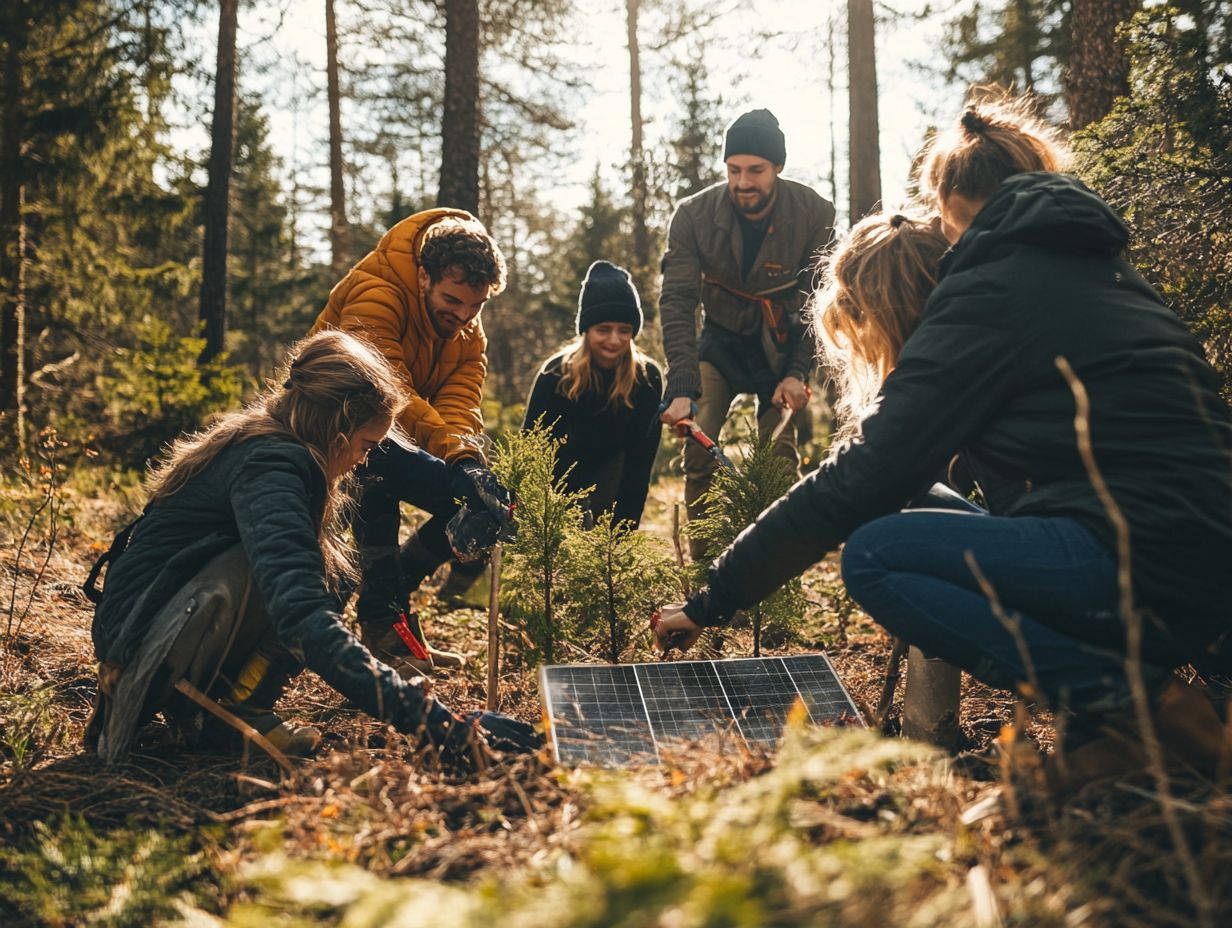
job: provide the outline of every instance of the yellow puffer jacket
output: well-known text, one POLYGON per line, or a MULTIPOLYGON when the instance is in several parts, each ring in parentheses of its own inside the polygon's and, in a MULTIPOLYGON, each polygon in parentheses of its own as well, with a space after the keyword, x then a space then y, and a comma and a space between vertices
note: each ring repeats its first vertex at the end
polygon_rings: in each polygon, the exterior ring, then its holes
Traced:
POLYGON ((363 337, 379 349, 394 366, 412 397, 398 421, 424 450, 449 462, 465 457, 482 457, 481 451, 465 438, 482 433, 481 395, 486 372, 486 337, 478 318, 448 339, 439 338, 432 326, 418 280, 418 259, 422 234, 429 225, 447 216, 473 220, 468 212, 449 209, 433 209, 411 215, 393 226, 381 239, 375 249, 355 265, 331 291, 327 304, 311 329, 311 334, 332 326, 363 337))

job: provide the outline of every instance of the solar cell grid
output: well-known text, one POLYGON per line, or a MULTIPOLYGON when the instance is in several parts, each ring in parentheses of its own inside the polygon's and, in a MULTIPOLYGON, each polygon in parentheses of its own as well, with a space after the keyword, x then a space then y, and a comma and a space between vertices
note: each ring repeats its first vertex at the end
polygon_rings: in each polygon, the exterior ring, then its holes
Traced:
POLYGON ((789 710, 801 696, 787 670, 778 659, 766 660, 726 661, 716 664, 716 670, 726 691, 741 732, 747 741, 774 744, 779 739, 789 710))
POLYGON ((733 714, 712 662, 673 662, 635 665, 650 725, 658 740, 676 739, 690 741, 698 740, 727 731, 733 723, 733 714))
POLYGON ((663 749, 679 749, 681 742, 703 741, 741 736, 749 743, 772 746, 777 742, 792 706, 802 699, 814 723, 862 724, 859 714, 824 654, 779 658, 733 659, 718 661, 685 661, 619 665, 563 665, 542 667, 540 682, 556 757, 563 763, 614 765, 655 762, 663 749))
POLYGON ((827 656, 823 654, 786 657, 781 660, 797 687, 814 723, 863 724, 859 711, 843 686, 827 656))

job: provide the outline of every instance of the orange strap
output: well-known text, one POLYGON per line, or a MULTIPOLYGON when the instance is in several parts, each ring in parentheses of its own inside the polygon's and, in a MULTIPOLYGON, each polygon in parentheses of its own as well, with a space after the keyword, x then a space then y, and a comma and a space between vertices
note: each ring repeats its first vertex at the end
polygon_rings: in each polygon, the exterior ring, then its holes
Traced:
POLYGON ((790 330, 787 321, 786 315, 781 309, 777 308, 770 297, 741 291, 703 272, 703 282, 719 287, 737 298, 757 304, 761 309, 764 322, 777 344, 786 344, 790 334, 790 330))

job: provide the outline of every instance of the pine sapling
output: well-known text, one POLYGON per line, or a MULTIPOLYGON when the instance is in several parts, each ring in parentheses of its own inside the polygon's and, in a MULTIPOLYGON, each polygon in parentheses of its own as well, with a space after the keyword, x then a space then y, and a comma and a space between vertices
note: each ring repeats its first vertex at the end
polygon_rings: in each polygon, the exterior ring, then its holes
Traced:
MULTIPOLYGON (((721 469, 717 471, 709 489, 702 499, 705 515, 690 522, 685 529, 691 537, 704 541, 715 555, 732 542, 761 512, 785 493, 796 480, 789 462, 773 453, 771 445, 747 441, 743 458, 736 466, 736 472, 721 469)), ((749 610, 753 631, 753 656, 760 657, 763 627, 768 623, 786 630, 798 622, 803 613, 805 600, 801 581, 797 577, 749 610)), ((704 559, 696 564, 699 584, 704 584, 709 559, 704 559)))
POLYGON ((610 663, 618 663, 639 630, 646 627, 651 613, 658 604, 681 596, 681 578, 665 547, 655 539, 634 529, 630 522, 616 520, 612 513, 599 514, 592 529, 573 533, 568 542, 565 573, 573 612, 572 626, 579 637, 596 643, 603 641, 610 663))
POLYGON ((514 611, 523 621, 533 650, 532 661, 552 663, 555 659, 557 639, 564 632, 563 621, 567 613, 559 608, 559 592, 563 568, 564 545, 570 533, 580 525, 582 517, 581 505, 589 490, 569 491, 565 483, 567 471, 558 478, 555 473, 558 452, 562 442, 539 422, 532 429, 513 433, 498 441, 494 472, 516 496, 517 538, 504 547, 504 563, 509 572, 504 582, 514 611))

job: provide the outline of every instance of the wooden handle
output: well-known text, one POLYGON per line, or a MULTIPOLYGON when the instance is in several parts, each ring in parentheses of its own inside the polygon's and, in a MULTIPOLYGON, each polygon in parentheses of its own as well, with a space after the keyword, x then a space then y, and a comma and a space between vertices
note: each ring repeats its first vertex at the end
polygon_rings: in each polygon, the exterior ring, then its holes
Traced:
POLYGON ((489 711, 496 711, 499 706, 499 629, 500 625, 499 594, 502 546, 498 543, 493 549, 490 562, 490 587, 488 625, 488 667, 486 707, 489 711))

